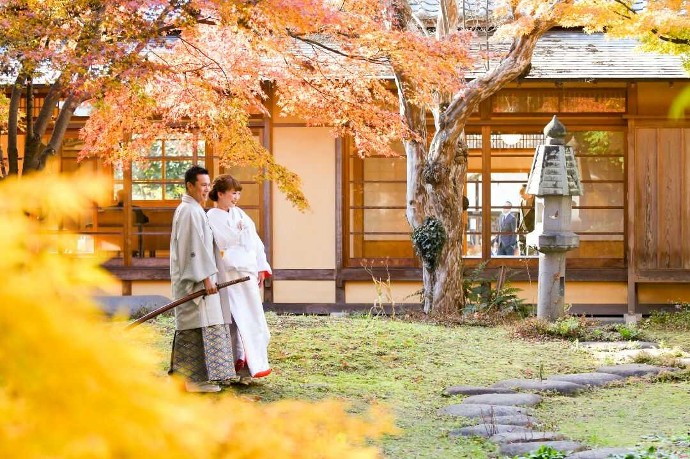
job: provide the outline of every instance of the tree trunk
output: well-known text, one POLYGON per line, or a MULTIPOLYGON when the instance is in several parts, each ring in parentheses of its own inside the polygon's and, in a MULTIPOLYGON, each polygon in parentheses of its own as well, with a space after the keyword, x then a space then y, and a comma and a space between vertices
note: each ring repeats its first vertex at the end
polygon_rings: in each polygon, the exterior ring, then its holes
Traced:
POLYGON ((61 146, 70 121, 76 109, 81 102, 71 95, 66 98, 55 123, 49 143, 45 146, 37 157, 34 165, 36 170, 44 170, 48 157, 54 155, 61 146))
POLYGON ((19 171, 18 162, 19 157, 18 146, 18 134, 19 112, 20 104, 25 77, 21 72, 12 87, 10 99, 8 122, 8 166, 10 175, 18 175, 19 171))
POLYGON ((445 135, 437 133, 430 148, 429 158, 424 171, 424 180, 427 190, 427 214, 440 222, 445 232, 445 242, 438 257, 435 269, 431 273, 428 267, 425 267, 424 285, 425 297, 425 312, 441 317, 446 317, 458 314, 464 305, 463 272, 463 248, 464 230, 462 218, 463 206, 463 195, 467 166, 467 149, 464 140, 446 142, 435 139, 444 139, 445 135))
POLYGON ((31 118, 31 126, 29 123, 29 117, 27 114, 27 133, 24 160, 23 173, 28 173, 34 171, 43 169, 48 155, 53 154, 59 147, 69 122, 76 106, 72 104, 73 98, 70 96, 67 98, 61 108, 51 136, 51 142, 47 147, 43 142, 43 138, 51 121, 55 107, 59 101, 62 87, 60 79, 58 79, 51 87, 45 98, 38 116, 35 121, 31 118), (59 139, 59 143, 54 141, 59 139))

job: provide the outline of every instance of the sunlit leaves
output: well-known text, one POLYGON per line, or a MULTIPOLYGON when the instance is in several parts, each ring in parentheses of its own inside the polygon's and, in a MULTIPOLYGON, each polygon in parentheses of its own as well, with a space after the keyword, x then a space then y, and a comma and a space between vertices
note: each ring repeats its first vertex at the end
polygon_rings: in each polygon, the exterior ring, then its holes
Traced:
POLYGON ((376 407, 362 417, 347 415, 341 403, 328 401, 316 404, 288 401, 271 404, 250 403, 227 393, 216 399, 184 393, 182 381, 153 374, 161 357, 153 354, 145 325, 126 333, 122 322, 107 322, 90 298, 97 289, 111 287, 114 281, 98 264, 98 260, 71 256, 79 236, 58 231, 61 222, 82 213, 86 217, 90 202, 102 199, 106 185, 96 177, 51 177, 34 174, 21 180, 7 179, 0 184, 0 275, 3 281, 0 291, 0 385, 0 457, 41 458, 45 457, 82 458, 142 457, 153 458, 376 458, 379 452, 367 444, 367 440, 394 431, 389 417, 376 407))

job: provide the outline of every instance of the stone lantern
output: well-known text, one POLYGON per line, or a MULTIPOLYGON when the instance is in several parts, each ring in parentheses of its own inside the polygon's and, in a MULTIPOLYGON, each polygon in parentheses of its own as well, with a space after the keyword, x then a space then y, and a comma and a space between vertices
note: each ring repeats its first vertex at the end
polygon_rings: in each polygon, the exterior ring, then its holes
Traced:
POLYGON ((565 145, 566 128, 555 116, 544 128, 545 144, 537 147, 527 185, 526 193, 537 196, 535 203, 535 230, 528 235, 527 244, 535 246, 539 252, 538 294, 537 317, 549 320, 553 320, 564 315, 565 269, 566 251, 579 247, 579 237, 570 230, 571 224, 572 196, 579 196, 583 194, 580 175, 572 147, 565 145))

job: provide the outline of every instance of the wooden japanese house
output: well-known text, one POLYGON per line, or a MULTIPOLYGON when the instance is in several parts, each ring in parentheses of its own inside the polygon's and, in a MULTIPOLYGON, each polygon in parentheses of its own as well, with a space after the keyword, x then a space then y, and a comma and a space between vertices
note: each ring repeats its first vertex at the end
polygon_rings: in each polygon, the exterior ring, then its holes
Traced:
MULTIPOLYGON (((568 253, 566 299, 572 312, 605 315, 647 313, 650 308, 690 300, 690 119, 669 120, 669 107, 690 82, 679 57, 641 52, 632 40, 609 40, 600 35, 586 35, 578 31, 555 30, 539 43, 529 73, 481 104, 466 127, 470 156, 466 192, 470 207, 465 213, 458 209, 458 222, 466 225, 466 271, 486 262, 483 277, 492 278, 500 267, 509 267, 512 284, 528 302, 536 303, 537 259, 532 252, 501 257, 492 254, 491 245, 497 216, 506 199, 519 207, 519 188, 526 180, 536 146, 543 141, 542 128, 555 113, 565 124, 581 170, 585 194, 573 201, 573 225, 581 240, 580 248, 568 253)), ((392 298, 383 298, 384 302, 415 304, 421 277, 420 264, 414 254, 405 217, 405 158, 355 156, 349 139, 334 139, 327 128, 309 127, 300 119, 252 117, 251 126, 258 141, 270 150, 278 162, 300 174, 311 210, 299 213, 271 183, 253 183, 252 171, 221 168, 214 147, 200 138, 190 142, 164 138, 152 146, 146 163, 128 170, 106 167, 95 159, 76 162, 80 146, 77 131, 84 118, 76 116, 60 153, 49 162, 48 169, 56 173, 83 169, 106 172, 112 179, 113 201, 66 226, 81 233, 74 251, 82 253, 106 252, 111 258, 105 265, 121 282, 114 294, 170 294, 168 248, 172 214, 183 188, 182 173, 192 163, 203 164, 215 175, 229 171, 245 183, 241 206, 253 216, 275 272, 263 291, 267 307, 276 311, 317 313, 369 309, 378 298, 372 277, 390 279, 392 298), (118 189, 128 197, 119 208, 116 199, 118 189), (139 212, 126 216, 133 205, 139 212)))

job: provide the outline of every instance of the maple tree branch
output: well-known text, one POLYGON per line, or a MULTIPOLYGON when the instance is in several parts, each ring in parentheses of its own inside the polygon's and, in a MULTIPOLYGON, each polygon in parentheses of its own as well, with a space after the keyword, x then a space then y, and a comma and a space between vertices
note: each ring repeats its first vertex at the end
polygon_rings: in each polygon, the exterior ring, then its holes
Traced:
POLYGON ((686 39, 682 38, 668 36, 659 34, 658 30, 652 28, 651 33, 654 34, 659 40, 678 45, 690 45, 690 39, 686 39))
MULTIPOLYGON (((636 11, 623 1, 621 0, 614 0, 614 4, 615 3, 620 5, 632 15, 636 15, 637 13, 636 11)), ((627 19, 631 19, 633 17, 617 12, 615 13, 627 19)))
MULTIPOLYGON (((658 38, 659 40, 677 45, 683 45, 690 46, 690 39, 684 38, 680 38, 672 36, 666 35, 661 34, 657 29, 652 29, 650 32, 658 38)), ((631 21, 633 16, 638 14, 638 12, 622 0, 614 0, 615 3, 620 5, 628 11, 631 15, 626 15, 621 13, 615 12, 619 15, 631 21)))
MULTIPOLYGON (((34 131, 37 136, 42 136, 45 132, 53 114, 53 111, 61 96, 62 84, 62 78, 58 77, 56 81, 52 83, 44 101, 34 126, 34 131)), ((29 115, 27 112, 27 118, 29 115)))
POLYGON ((222 64, 212 57, 210 55, 194 44, 181 37, 178 37, 184 45, 199 53, 199 54, 213 63, 221 73, 226 82, 230 85, 230 79, 222 64))
POLYGON ((331 46, 326 45, 316 40, 311 39, 302 34, 295 33, 288 30, 287 34, 294 39, 298 40, 317 48, 345 57, 356 60, 360 60, 374 64, 383 65, 388 62, 385 57, 375 58, 371 58, 359 55, 347 53, 331 46))
POLYGON ((34 161, 36 170, 42 170, 45 166, 49 155, 54 155, 61 144, 63 140, 71 118, 74 112, 82 100, 77 98, 73 94, 69 94, 65 100, 54 126, 52 134, 47 146, 39 153, 37 158, 34 161))

